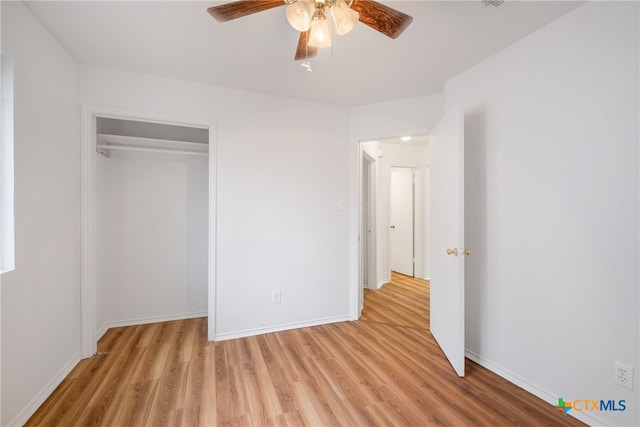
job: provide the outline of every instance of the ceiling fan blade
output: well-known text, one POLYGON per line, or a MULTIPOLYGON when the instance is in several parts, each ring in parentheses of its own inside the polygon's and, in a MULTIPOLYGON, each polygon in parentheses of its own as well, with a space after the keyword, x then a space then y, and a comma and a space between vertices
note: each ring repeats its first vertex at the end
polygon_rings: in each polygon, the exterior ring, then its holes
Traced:
POLYGON ((284 0, 241 0, 217 6, 209 7, 207 10, 210 15, 220 22, 224 22, 242 17, 259 12, 271 9, 285 4, 284 0))
POLYGON ((297 47, 295 56, 295 60, 302 60, 312 58, 317 55, 317 47, 308 46, 308 42, 311 30, 304 32, 300 32, 300 35, 297 47))
POLYGON ((351 6, 351 8, 359 13, 359 21, 372 28, 384 34, 393 39, 397 38, 408 26, 413 21, 412 17, 373 0, 355 0, 351 6))

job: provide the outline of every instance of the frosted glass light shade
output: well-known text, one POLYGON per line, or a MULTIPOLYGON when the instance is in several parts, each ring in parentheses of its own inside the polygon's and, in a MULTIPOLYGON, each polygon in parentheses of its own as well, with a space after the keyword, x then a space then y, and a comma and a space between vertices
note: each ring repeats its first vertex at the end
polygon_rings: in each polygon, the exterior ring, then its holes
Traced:
POLYGON ((331 30, 329 22, 323 15, 322 17, 313 19, 311 23, 311 31, 308 43, 308 46, 317 47, 327 47, 331 46, 331 30))
POLYGON ((359 19, 359 13, 349 7, 344 0, 337 0, 331 8, 331 14, 332 14, 335 26, 336 34, 341 35, 349 33, 355 26, 359 19))
POLYGON ((305 32, 309 30, 311 26, 311 14, 304 0, 299 0, 289 5, 286 10, 286 16, 289 23, 294 29, 301 32, 305 32))

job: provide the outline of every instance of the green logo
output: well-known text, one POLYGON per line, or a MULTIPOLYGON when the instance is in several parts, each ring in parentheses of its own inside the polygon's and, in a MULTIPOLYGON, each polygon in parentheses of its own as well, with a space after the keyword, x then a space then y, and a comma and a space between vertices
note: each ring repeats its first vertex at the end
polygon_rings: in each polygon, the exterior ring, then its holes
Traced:
POLYGON ((558 404, 554 406, 557 410, 561 411, 566 415, 572 408, 572 404, 569 402, 565 402, 563 398, 559 398, 558 400, 558 404))

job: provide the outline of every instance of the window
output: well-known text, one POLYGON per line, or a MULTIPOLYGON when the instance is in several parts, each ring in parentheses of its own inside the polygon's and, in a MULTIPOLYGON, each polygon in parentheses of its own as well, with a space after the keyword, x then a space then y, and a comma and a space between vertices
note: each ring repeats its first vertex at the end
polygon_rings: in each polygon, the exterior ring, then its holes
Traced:
POLYGON ((3 52, 0 52, 0 144, 0 273, 13 270, 15 265, 14 226, 14 140, 14 69, 12 59, 3 52))

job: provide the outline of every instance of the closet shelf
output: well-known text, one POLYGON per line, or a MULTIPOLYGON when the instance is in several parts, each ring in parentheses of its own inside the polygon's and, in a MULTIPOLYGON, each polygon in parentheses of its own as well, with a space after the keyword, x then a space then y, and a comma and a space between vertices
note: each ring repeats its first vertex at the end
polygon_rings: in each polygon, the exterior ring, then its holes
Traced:
POLYGON ((97 142, 96 151, 103 155, 108 156, 110 150, 150 152, 174 154, 182 154, 202 156, 208 156, 208 144, 184 141, 169 140, 106 134, 97 134, 97 142))

